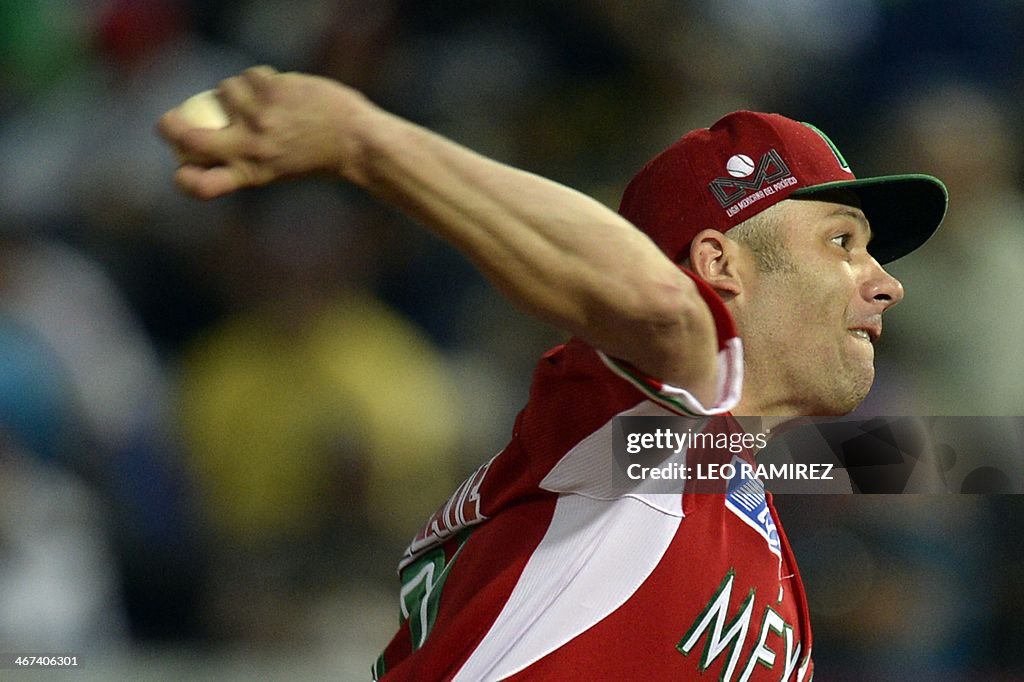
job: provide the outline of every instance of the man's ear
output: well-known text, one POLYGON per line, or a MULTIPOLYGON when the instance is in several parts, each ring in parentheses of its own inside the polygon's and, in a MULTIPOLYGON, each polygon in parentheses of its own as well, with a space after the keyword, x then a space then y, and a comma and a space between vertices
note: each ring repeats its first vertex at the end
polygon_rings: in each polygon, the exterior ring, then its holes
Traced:
POLYGON ((689 261, 691 270, 705 281, 721 295, 737 295, 742 292, 741 261, 742 250, 737 243, 718 230, 706 229, 696 235, 691 243, 689 261))

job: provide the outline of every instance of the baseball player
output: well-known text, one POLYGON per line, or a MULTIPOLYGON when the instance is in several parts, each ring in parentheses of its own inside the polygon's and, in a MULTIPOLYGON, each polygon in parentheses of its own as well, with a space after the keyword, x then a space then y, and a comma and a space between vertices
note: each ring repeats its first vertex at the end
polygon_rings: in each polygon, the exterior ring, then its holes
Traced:
POLYGON ((903 297, 902 286, 879 265, 919 247, 936 229, 946 209, 946 189, 934 177, 911 175, 858 180, 828 137, 814 127, 772 114, 737 112, 681 138, 637 173, 624 192, 619 214, 564 186, 497 163, 378 108, 352 89, 327 79, 257 67, 221 83, 218 92, 232 123, 222 130, 197 130, 173 110, 160 119, 160 132, 192 162, 179 166, 174 178, 183 191, 203 199, 313 171, 331 173, 399 208, 460 249, 499 289, 523 309, 573 334, 571 341, 548 352, 537 366, 528 403, 518 416, 509 445, 469 477, 416 535, 400 562, 402 625, 374 666, 374 676, 384 680, 617 679, 809 680, 813 675, 811 626, 799 573, 769 495, 753 480, 718 494, 697 494, 682 482, 677 495, 611 484, 613 417, 649 415, 690 417, 697 429, 739 434, 734 415, 765 415, 769 425, 794 415, 843 415, 863 400, 873 380, 873 346, 882 332, 882 314, 903 297))

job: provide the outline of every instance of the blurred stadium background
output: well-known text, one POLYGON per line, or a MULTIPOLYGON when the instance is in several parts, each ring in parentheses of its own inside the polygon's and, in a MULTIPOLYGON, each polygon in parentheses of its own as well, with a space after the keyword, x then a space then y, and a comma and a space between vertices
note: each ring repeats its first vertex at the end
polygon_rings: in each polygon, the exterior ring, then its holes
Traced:
MULTIPOLYGON (((395 564, 403 546, 461 477, 503 445, 538 355, 562 337, 511 309, 447 246, 349 188, 310 180, 199 205, 175 194, 170 179, 174 161, 152 132, 157 116, 186 97, 255 62, 325 74, 355 85, 385 107, 496 158, 579 188, 612 206, 634 169, 681 134, 738 107, 771 110, 813 122, 831 135, 858 174, 912 170, 935 173, 948 183, 953 205, 941 235, 893 270, 906 282, 908 300, 891 313, 879 352, 879 380, 863 411, 881 414, 1024 415, 1024 309, 1024 199, 1021 169, 1024 4, 1018 1, 788 0, 777 2, 462 0, 7 0, 0 13, 0 652, 79 652, 95 679, 363 678, 397 622, 395 564)), ((815 622, 815 656, 821 680, 1004 680, 1024 678, 1024 505, 1020 496, 802 496, 780 497, 779 506, 803 569, 815 622)), ((1020 451, 1020 432, 977 445, 997 453, 1020 451)))

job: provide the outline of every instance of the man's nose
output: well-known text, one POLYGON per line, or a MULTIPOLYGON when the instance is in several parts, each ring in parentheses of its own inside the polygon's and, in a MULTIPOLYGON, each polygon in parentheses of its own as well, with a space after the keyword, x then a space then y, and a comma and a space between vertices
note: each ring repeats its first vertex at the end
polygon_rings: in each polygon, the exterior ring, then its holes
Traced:
POLYGON ((865 299, 880 306, 880 311, 884 311, 900 302, 904 296, 904 289, 902 283, 886 271, 875 259, 871 258, 867 273, 862 288, 862 294, 865 299))

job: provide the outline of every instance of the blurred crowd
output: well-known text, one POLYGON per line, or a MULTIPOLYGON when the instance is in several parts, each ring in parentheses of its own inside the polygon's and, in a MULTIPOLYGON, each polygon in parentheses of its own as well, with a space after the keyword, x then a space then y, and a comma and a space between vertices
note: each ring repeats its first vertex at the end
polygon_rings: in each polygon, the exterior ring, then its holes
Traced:
MULTIPOLYGON (((353 189, 321 181, 295 182, 202 204, 178 196, 171 183, 174 160, 152 130, 162 111, 254 63, 323 74, 349 83, 383 106, 490 156, 578 188, 615 208, 622 186, 644 161, 686 131, 740 108, 777 111, 827 130, 859 175, 912 171, 934 173, 950 187, 951 207, 943 230, 919 252, 892 267, 908 288, 906 301, 890 313, 878 354, 878 381, 863 414, 1024 415, 1024 306, 1024 178, 1021 165, 1024 5, 1008 0, 705 2, 674 0, 617 1, 271 0, 19 0, 0 8, 0 651, 76 651, 115 670, 166 678, 198 667, 241 678, 256 670, 363 678, 397 622, 396 559, 419 525, 467 472, 500 449, 523 402, 535 359, 563 336, 515 311, 452 249, 353 189)), ((815 658, 823 679, 996 679, 1023 671, 1019 609, 1024 602, 1024 506, 1018 496, 832 497, 802 495, 778 503, 804 571, 815 621, 815 658)), ((1021 452, 1024 428, 997 443, 1000 452, 1021 452)), ((1019 479, 1024 463, 1008 456, 1000 465, 1019 479)))

